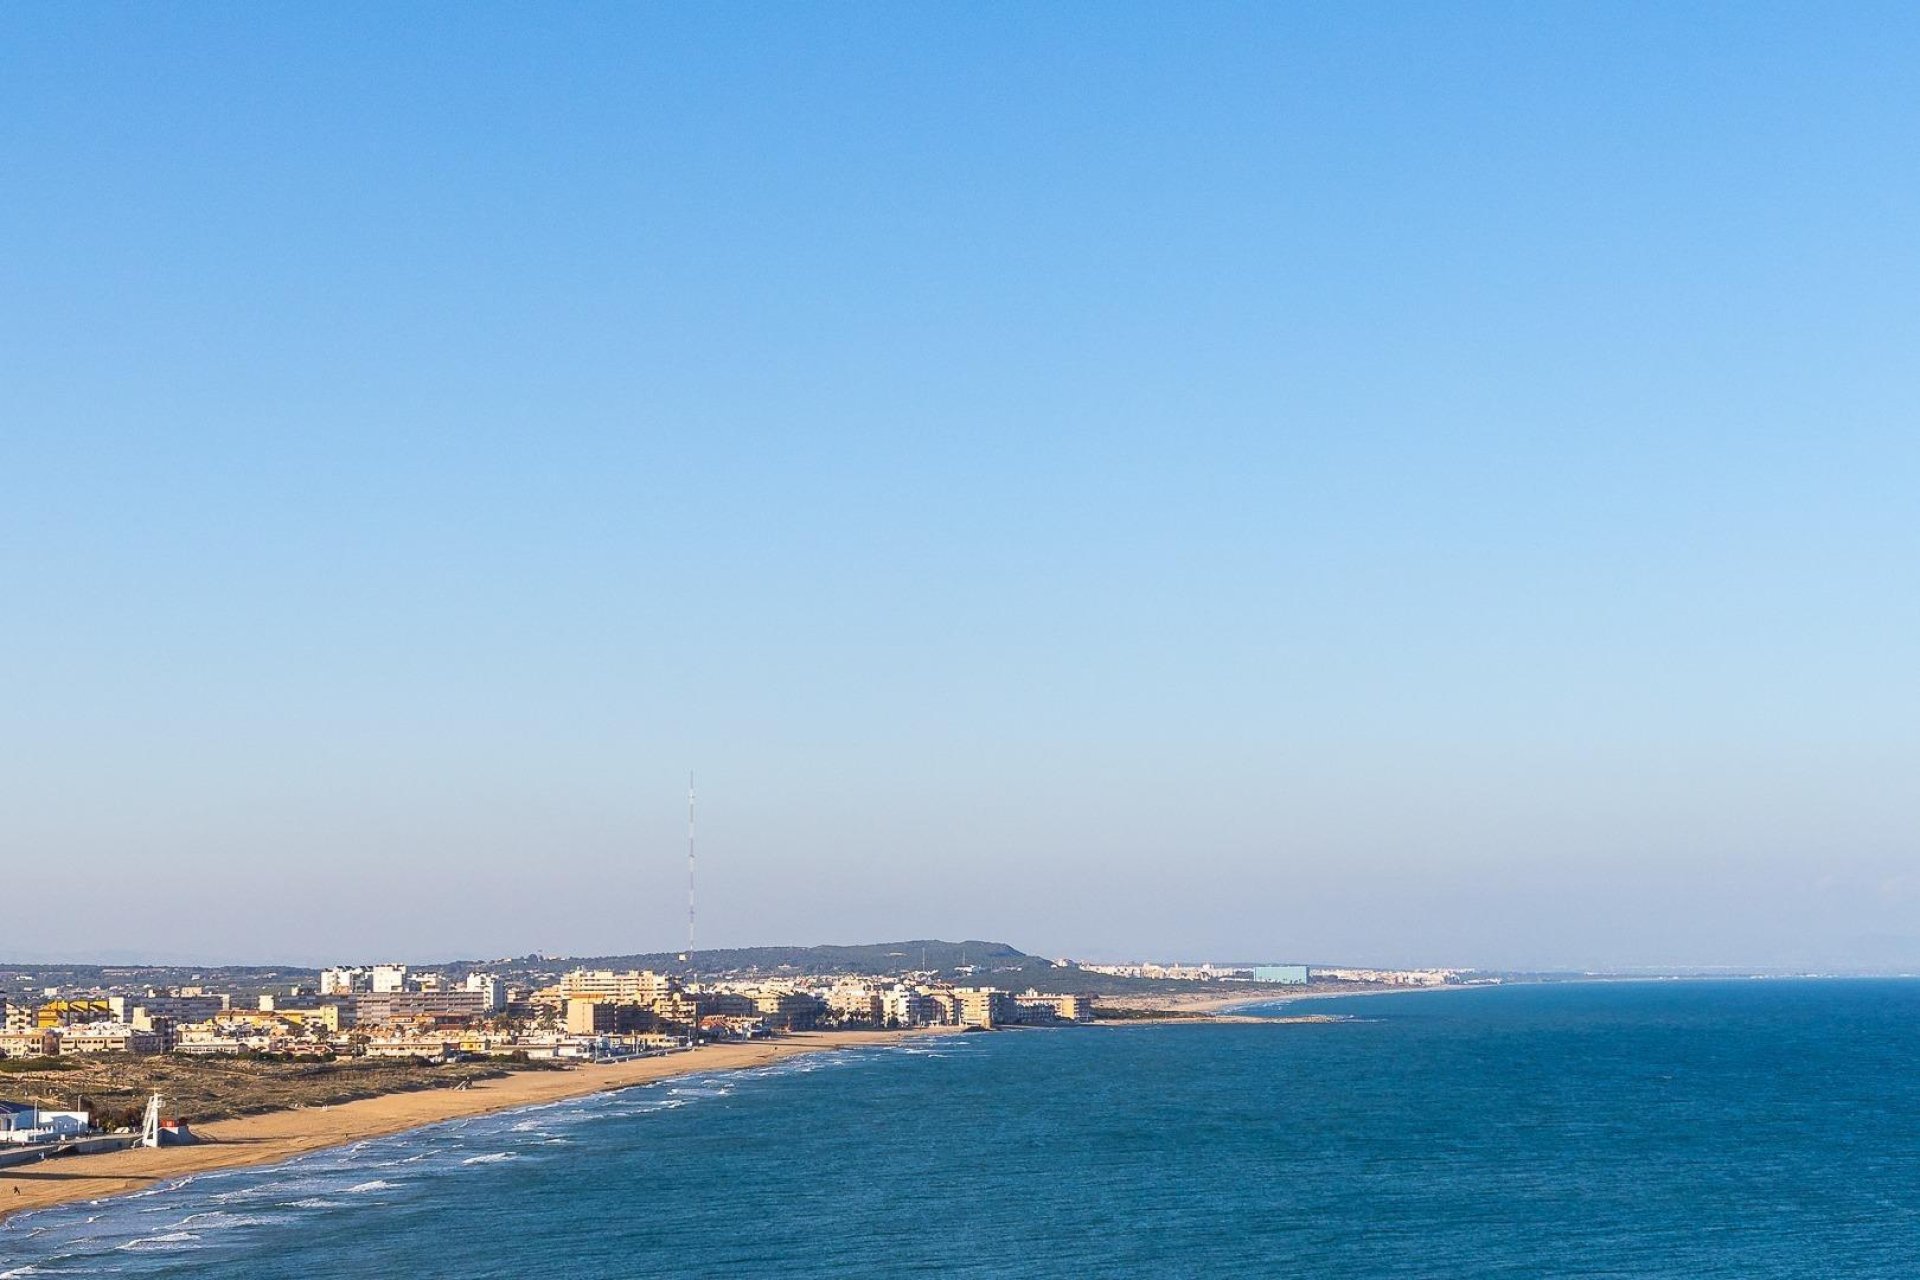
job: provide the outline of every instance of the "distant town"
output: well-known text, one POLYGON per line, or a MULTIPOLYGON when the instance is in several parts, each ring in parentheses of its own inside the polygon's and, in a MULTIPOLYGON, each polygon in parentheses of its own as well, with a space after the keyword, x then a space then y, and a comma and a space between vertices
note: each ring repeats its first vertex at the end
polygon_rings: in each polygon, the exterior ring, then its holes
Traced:
POLYGON ((158 1089, 193 1095, 202 1114, 218 1115, 327 1102, 391 1090, 465 1086, 477 1071, 560 1069, 682 1052, 706 1044, 835 1031, 975 1030, 1081 1024, 1177 1012, 1186 993, 1205 992, 1217 1003, 1272 993, 1438 986, 1485 980, 1453 969, 1400 970, 1170 963, 1098 964, 1042 959, 999 944, 917 942, 853 948, 758 949, 701 956, 634 956, 629 964, 566 962, 543 956, 431 966, 389 962, 344 963, 315 970, 134 966, 0 965, 0 1081, 15 1080, 20 1099, 0 1102, 0 1166, 39 1155, 191 1140, 189 1121, 162 1112, 158 1089), (254 1065, 252 1073, 196 1074, 191 1063, 208 1059, 254 1065), (274 1075, 270 1063, 329 1067, 274 1075), (296 1076, 309 1090, 274 1090, 296 1076), (83 1078, 62 1074, 84 1061, 91 1069, 83 1078), (91 1108, 61 1101, 71 1094, 93 1099, 91 1108), (313 1080, 332 1081, 334 1092, 312 1092, 313 1080), (135 1065, 164 1058, 173 1068, 135 1065))
MULTIPOLYGON (((552 974, 471 971, 455 974, 396 962, 324 967, 313 980, 255 992, 256 983, 158 985, 100 980, 85 987, 50 985, 30 994, 17 989, 35 976, 26 970, 4 973, 16 989, 1 998, 0 1058, 27 1059, 98 1053, 416 1058, 429 1062, 492 1057, 599 1060, 678 1047, 697 1041, 752 1038, 784 1031, 845 1029, 978 1028, 1093 1021, 1100 995, 1084 988, 1007 990, 910 969, 890 974, 819 973, 698 979, 653 970, 574 967, 552 974)), ((1462 979, 1458 970, 1397 970, 1162 963, 1103 965, 1057 961, 1061 977, 1095 975, 1157 983, 1223 983, 1303 988, 1313 984, 1437 986, 1462 979)))

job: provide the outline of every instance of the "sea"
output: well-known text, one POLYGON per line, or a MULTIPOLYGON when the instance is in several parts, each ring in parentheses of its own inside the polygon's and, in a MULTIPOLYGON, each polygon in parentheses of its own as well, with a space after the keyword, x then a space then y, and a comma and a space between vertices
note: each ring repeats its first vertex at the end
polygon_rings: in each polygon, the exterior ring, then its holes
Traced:
POLYGON ((1920 1278, 1920 982, 1753 980, 1518 985, 1297 1002, 1263 1012, 1338 1015, 1334 1022, 1105 1026, 960 1035, 804 1056, 764 1069, 681 1078, 627 1091, 440 1125, 271 1166, 199 1175, 134 1195, 27 1214, 0 1226, 0 1277, 446 1277, 1098 1277, 1455 1277, 1888 1278, 1920 1278))

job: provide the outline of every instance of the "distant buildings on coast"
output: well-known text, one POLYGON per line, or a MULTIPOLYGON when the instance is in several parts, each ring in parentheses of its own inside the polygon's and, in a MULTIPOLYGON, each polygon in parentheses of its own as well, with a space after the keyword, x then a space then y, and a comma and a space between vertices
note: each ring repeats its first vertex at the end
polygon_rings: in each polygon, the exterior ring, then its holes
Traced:
MULTIPOLYGON (((33 1058, 89 1054, 253 1054, 446 1060, 494 1057, 590 1061, 653 1052, 706 1040, 751 1038, 789 1030, 944 1026, 975 1028, 1089 1021, 1095 1014, 1095 997, 1076 991, 1005 990, 971 979, 964 987, 926 970, 887 975, 790 972, 698 980, 671 973, 562 966, 546 957, 532 956, 487 967, 414 968, 396 962, 331 966, 284 985, 129 985, 87 989, 48 987, 26 998, 32 975, 16 974, 11 1003, 1 1002, 0 1057, 33 1058)), ((1080 973, 1115 979, 1278 986, 1433 987, 1471 979, 1460 970, 1164 963, 1080 964, 1060 960, 1049 970, 1064 984, 1080 973)))
POLYGON ((49 990, 41 1001, 5 1004, 0 1057, 32 1058, 99 1053, 266 1054, 321 1057, 420 1058, 428 1061, 513 1056, 532 1059, 593 1060, 635 1055, 706 1040, 754 1038, 785 1030, 946 1026, 985 1028, 1092 1020, 1095 997, 1080 993, 1011 992, 983 986, 958 986, 910 975, 881 978, 830 974, 769 979, 692 981, 653 971, 573 968, 542 982, 512 984, 501 973, 469 972, 456 978, 395 963, 324 968, 314 986, 293 985, 247 997, 190 986, 64 996, 49 990))
POLYGON ((1107 964, 1077 963, 1079 969, 1110 976, 1167 981, 1220 982, 1254 982, 1301 987, 1316 982, 1415 987, 1441 986, 1461 981, 1466 971, 1454 969, 1425 969, 1403 970, 1310 966, 1294 964, 1270 965, 1228 965, 1142 962, 1134 964, 1107 964))

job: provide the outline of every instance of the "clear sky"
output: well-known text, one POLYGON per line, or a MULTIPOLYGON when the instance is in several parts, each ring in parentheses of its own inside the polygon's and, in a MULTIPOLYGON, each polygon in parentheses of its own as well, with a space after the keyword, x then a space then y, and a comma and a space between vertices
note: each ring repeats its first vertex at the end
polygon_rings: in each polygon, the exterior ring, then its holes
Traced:
POLYGON ((701 776, 703 944, 986 936, 1050 954, 1499 965, 1920 963, 1920 17, 1910 5, 1089 5, 8 5, 0 25, 0 953, 308 960, 654 949, 682 942, 685 772, 701 776))

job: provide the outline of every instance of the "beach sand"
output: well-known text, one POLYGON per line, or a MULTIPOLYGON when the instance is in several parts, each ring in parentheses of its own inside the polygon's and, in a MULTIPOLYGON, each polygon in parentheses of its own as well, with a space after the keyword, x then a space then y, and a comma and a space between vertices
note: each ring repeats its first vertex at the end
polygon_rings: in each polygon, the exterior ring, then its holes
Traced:
POLYGON ((273 1112, 196 1126, 200 1144, 66 1157, 0 1171, 0 1217, 63 1203, 121 1195, 198 1172, 281 1161, 308 1152, 399 1132, 439 1121, 545 1103, 689 1074, 757 1067, 808 1052, 892 1043, 929 1032, 801 1032, 763 1041, 704 1046, 696 1050, 622 1063, 588 1066, 565 1071, 516 1072, 500 1078, 475 1081, 471 1087, 384 1095, 327 1107, 273 1112))

